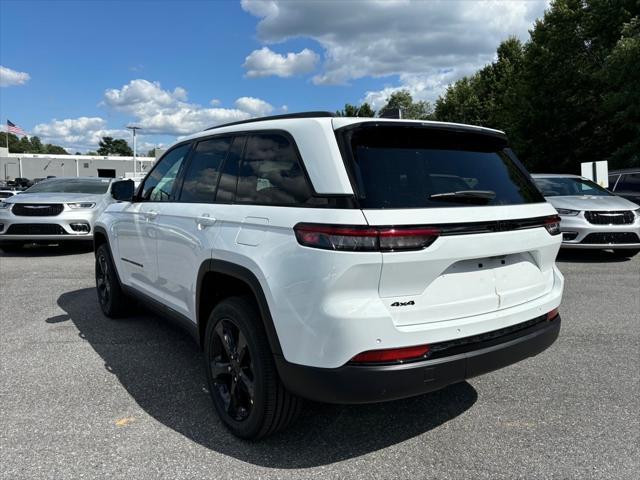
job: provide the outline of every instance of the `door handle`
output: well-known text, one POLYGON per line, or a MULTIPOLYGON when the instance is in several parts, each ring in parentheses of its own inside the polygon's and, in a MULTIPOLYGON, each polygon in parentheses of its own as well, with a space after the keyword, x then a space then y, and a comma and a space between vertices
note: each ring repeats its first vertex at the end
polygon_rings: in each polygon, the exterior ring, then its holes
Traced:
POLYGON ((153 220, 158 216, 158 212, 153 210, 149 211, 148 211, 144 214, 146 219, 149 220, 153 220))
POLYGON ((199 228, 205 228, 205 227, 214 225, 216 221, 216 219, 207 214, 202 214, 202 215, 196 218, 195 221, 199 228))

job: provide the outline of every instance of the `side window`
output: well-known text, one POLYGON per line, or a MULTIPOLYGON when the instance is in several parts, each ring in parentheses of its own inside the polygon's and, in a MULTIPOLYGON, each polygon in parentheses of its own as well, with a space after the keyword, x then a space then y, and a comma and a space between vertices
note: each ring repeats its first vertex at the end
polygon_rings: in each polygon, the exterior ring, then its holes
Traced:
POLYGON ((236 201, 246 203, 282 205, 290 205, 312 203, 312 193, 306 181, 294 147, 289 139, 281 134, 269 133, 249 135, 238 177, 237 194, 236 201))
POLYGON ((216 202, 225 203, 232 203, 235 199, 239 165, 246 141, 246 136, 237 136, 234 140, 223 166, 216 195, 216 202))
POLYGON ((220 168, 227 154, 233 138, 227 137, 225 138, 216 138, 199 142, 195 148, 194 152, 191 157, 187 170, 184 176, 184 180, 180 197, 180 201, 186 202, 207 203, 215 202, 215 193, 220 173, 220 168))
POLYGON ((140 194, 139 199, 143 201, 162 202, 175 201, 173 189, 178 173, 190 146, 188 143, 177 147, 169 152, 161 158, 145 181, 140 190, 140 194))
POLYGON ((620 179, 616 191, 636 192, 640 192, 640 173, 634 173, 632 174, 624 174, 620 179))
POLYGON ((613 191, 616 185, 617 180, 619 179, 619 175, 609 175, 608 179, 609 185, 608 189, 613 191))

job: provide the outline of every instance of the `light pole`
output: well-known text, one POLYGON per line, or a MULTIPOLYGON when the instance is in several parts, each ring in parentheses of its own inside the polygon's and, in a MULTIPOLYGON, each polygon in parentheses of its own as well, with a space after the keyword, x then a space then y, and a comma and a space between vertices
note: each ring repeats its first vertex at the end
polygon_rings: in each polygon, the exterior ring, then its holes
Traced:
POLYGON ((125 128, 132 130, 133 134, 133 167, 134 169, 133 174, 135 180, 136 174, 137 152, 136 133, 137 130, 141 130, 143 128, 136 126, 128 126, 125 128))

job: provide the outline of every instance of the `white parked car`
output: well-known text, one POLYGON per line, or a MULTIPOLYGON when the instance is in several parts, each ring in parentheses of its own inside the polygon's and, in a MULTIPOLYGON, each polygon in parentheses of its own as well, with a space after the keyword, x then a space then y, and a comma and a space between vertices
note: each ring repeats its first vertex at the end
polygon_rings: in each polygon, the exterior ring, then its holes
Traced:
POLYGON ((561 218, 560 228, 563 236, 562 247, 577 249, 611 249, 616 256, 631 257, 640 252, 640 206, 626 199, 615 195, 588 179, 579 176, 566 174, 533 174, 534 180, 547 200, 555 207, 561 218))
POLYGON ((433 122, 356 118, 334 118, 328 113, 284 115, 220 126, 186 138, 169 149, 150 172, 134 196, 132 181, 114 182, 115 199, 95 223, 97 293, 103 312, 110 317, 125 315, 130 298, 141 299, 186 327, 205 350, 207 378, 216 411, 234 434, 247 438, 260 438, 289 425, 300 409, 300 397, 335 403, 381 402, 422 394, 513 363, 544 351, 559 334, 563 278, 554 263, 560 245, 559 218, 511 151, 503 132, 477 127, 433 122))
POLYGON ((93 237, 93 224, 98 215, 110 204, 114 202, 110 192, 111 179, 90 177, 54 178, 42 181, 17 195, 7 198, 0 205, 0 248, 7 250, 20 248, 27 243, 40 242, 52 243, 72 241, 91 241, 93 237))

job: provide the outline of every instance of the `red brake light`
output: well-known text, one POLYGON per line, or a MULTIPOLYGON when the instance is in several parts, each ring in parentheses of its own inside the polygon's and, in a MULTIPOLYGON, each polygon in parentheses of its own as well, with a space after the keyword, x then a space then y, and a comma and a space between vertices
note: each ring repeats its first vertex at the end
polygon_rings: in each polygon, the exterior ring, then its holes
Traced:
POLYGON ((429 353, 430 349, 428 345, 421 345, 409 347, 366 351, 354 356, 350 361, 354 363, 380 363, 399 362, 419 359, 424 357, 429 353))
POLYGON ((302 245, 309 247, 331 250, 346 251, 396 251, 419 250, 426 248, 434 242, 440 234, 440 229, 428 227, 378 227, 340 226, 302 223, 296 225, 294 229, 298 242, 302 245))
POLYGON ((557 215, 553 215, 545 218, 544 221, 544 225, 547 231, 552 235, 556 235, 560 234, 560 217, 557 215))
POLYGON ((556 308, 551 311, 547 313, 546 317, 548 321, 553 320, 559 315, 559 310, 560 309, 556 308))

